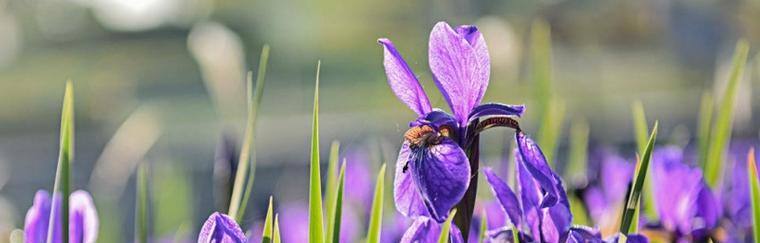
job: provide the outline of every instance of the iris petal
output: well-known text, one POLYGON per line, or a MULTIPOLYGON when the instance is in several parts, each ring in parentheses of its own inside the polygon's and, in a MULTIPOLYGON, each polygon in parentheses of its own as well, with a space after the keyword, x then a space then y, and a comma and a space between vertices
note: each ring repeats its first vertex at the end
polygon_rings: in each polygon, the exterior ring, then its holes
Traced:
MULTIPOLYGON (((58 195, 51 197, 45 190, 40 190, 35 195, 34 203, 27 213, 25 221, 25 242, 34 243, 38 243, 47 242, 47 238, 51 211, 54 207, 56 212, 54 222, 55 225, 52 240, 52 242, 62 242, 62 227, 60 223, 61 197, 58 195)), ((69 214, 69 241, 74 242, 93 243, 97 241, 98 223, 97 213, 94 206, 91 196, 87 192, 79 190, 72 193, 69 199, 70 203, 69 214)))
POLYGON ((520 219, 522 214, 522 210, 519 204, 519 202, 516 196, 506 183, 502 180, 493 172, 491 168, 485 168, 484 173, 486 176, 487 181, 490 185, 493 193, 501 205, 503 210, 507 213, 513 225, 519 226, 521 224, 520 219))
POLYGON ((463 150, 451 139, 445 137, 439 144, 412 149, 412 165, 410 169, 415 183, 416 183, 423 201, 428 210, 430 217, 438 222, 444 222, 449 211, 460 201, 468 187, 471 174, 469 162, 463 150))
POLYGON ((384 48, 384 66, 389 85, 399 99, 408 106, 420 116, 422 116, 432 110, 428 98, 418 80, 391 41, 384 38, 377 40, 384 48))
POLYGON ((227 215, 215 212, 205 222, 200 232, 198 239, 198 243, 241 243, 246 242, 245 236, 240 228, 234 220, 227 215))
POLYGON ((405 142, 400 149, 396 165, 394 184, 394 199, 397 210, 403 215, 407 217, 421 216, 425 216, 429 215, 420 195, 419 190, 408 168, 414 166, 413 163, 406 163, 409 161, 411 150, 408 142, 405 142), (405 172, 404 167, 408 167, 405 172))
POLYGON ((482 99, 488 84, 490 73, 490 60, 484 38, 474 26, 462 27, 456 31, 444 22, 438 22, 430 33, 429 46, 429 64, 436 84, 451 108, 454 115, 462 126, 466 125, 467 117, 472 109, 479 104, 482 99))
MULTIPOLYGON (((417 217, 415 220, 402 237, 399 243, 437 243, 441 232, 441 224, 437 223, 429 218, 425 217, 417 217)), ((452 224, 449 233, 449 243, 463 243, 464 241, 459 230, 456 225, 452 224)))
POLYGON ((555 174, 551 170, 540 148, 529 138, 525 134, 518 132, 516 134, 517 146, 521 163, 533 177, 541 188, 545 193, 541 200, 541 204, 539 207, 544 208, 553 206, 559 202, 561 191, 557 187, 560 182, 555 174))

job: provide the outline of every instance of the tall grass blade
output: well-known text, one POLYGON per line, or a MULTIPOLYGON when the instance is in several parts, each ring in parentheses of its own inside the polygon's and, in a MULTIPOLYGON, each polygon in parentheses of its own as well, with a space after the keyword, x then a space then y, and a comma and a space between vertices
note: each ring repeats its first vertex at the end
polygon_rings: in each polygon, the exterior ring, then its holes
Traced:
POLYGON ((277 214, 276 213, 274 221, 273 238, 273 243, 280 243, 281 241, 279 222, 279 215, 277 214))
POLYGON ((630 231, 631 225, 634 220, 634 217, 639 217, 636 213, 638 207, 640 207, 640 200, 641 192, 644 188, 645 180, 647 176, 652 152, 656 139, 658 128, 658 122, 656 121, 653 128, 639 165, 636 171, 631 190, 626 203, 626 207, 624 211, 620 228, 620 232, 626 236, 630 231))
MULTIPOLYGON (((379 243, 380 239, 382 222, 383 207, 384 197, 384 182, 386 167, 385 162, 381 167, 377 175, 376 181, 373 201, 372 205, 367 239, 367 243, 379 243)), ((449 222, 453 219, 453 215, 449 217, 449 222)))
POLYGON ((339 150, 340 143, 337 141, 333 141, 331 144, 328 164, 327 175, 326 189, 325 196, 323 200, 327 202, 326 214, 327 216, 326 222, 327 224, 327 230, 326 232, 327 242, 332 242, 333 223, 334 207, 336 198, 338 170, 339 150))
POLYGON ((705 178, 708 184, 713 188, 717 188, 723 169, 723 162, 725 154, 725 150, 731 137, 735 98, 739 82, 741 80, 749 49, 748 43, 744 40, 739 40, 736 46, 733 59, 732 67, 726 88, 719 106, 716 119, 710 137, 711 142, 708 149, 707 159, 705 169, 705 178))
POLYGON ((457 211, 455 207, 450 213, 447 219, 443 224, 441 227, 441 231, 440 233, 438 242, 441 243, 448 243, 449 241, 449 234, 454 216, 455 216, 457 211))
POLYGON ((550 166, 554 166, 554 154, 556 150, 557 142, 561 133, 562 122, 564 118, 565 108, 563 102, 554 96, 552 86, 552 58, 551 35, 550 27, 547 22, 539 19, 533 22, 531 28, 531 64, 532 76, 535 87, 535 92, 537 99, 537 109, 535 114, 540 114, 539 119, 540 123, 538 137, 539 146, 543 148, 544 154, 550 166))
POLYGON ((328 232, 327 236, 331 238, 327 242, 339 243, 340 238, 342 211, 342 205, 344 189, 345 180, 346 162, 345 158, 342 163, 337 184, 334 198, 329 199, 331 204, 327 207, 331 209, 332 214, 328 214, 329 219, 328 232))
POLYGON ((751 203, 752 207, 753 224, 754 242, 756 243, 760 243, 760 183, 757 170, 757 166, 754 154, 754 149, 750 149, 747 161, 749 170, 748 171, 749 175, 748 179, 750 186, 751 203))
POLYGON ((547 111, 542 118, 539 133, 539 143, 543 150, 548 163, 551 167, 556 168, 554 161, 554 154, 556 153, 560 137, 561 137, 562 127, 566 110, 564 103, 558 99, 552 99, 549 103, 547 111))
POLYGON ((569 159, 569 163, 566 172, 566 177, 574 181, 585 179, 588 159, 588 150, 589 126, 588 121, 578 117, 572 124, 570 130, 570 141, 569 148, 570 152, 569 159))
POLYGON ((321 186, 320 165, 319 142, 319 126, 318 122, 319 104, 319 79, 321 62, 317 62, 317 68, 316 81, 315 88, 312 127, 311 150, 310 173, 309 208, 309 243, 320 243, 325 241, 324 235, 322 197, 321 186))
POLYGON ((710 128, 712 121, 713 110, 714 102, 712 97, 709 92, 705 92, 701 98, 699 114, 698 128, 697 135, 698 143, 699 163, 704 172, 707 165, 707 157, 709 145, 710 128))
POLYGON ((256 165, 255 156, 251 156, 254 145, 253 141, 256 124, 258 110, 262 99, 265 78, 269 55, 269 45, 264 45, 261 53, 255 88, 253 88, 252 75, 249 71, 247 78, 247 123, 238 163, 239 166, 235 177, 228 215, 235 217, 236 221, 240 223, 245 213, 245 209, 250 196, 253 185, 256 165), (248 177, 245 187, 243 183, 246 178, 246 172, 248 177))
MULTIPOLYGON (((647 138, 649 129, 647 123, 644 106, 639 99, 632 104, 632 111, 635 136, 638 150, 637 151, 637 155, 642 155, 646 148, 648 140, 647 138)), ((648 218, 652 220, 657 220, 658 216, 655 207, 654 201, 652 180, 648 180, 644 185, 645 186, 644 193, 644 210, 648 218)), ((648 177, 651 177, 651 171, 647 170, 648 177)), ((638 220, 638 211, 636 215, 636 220, 638 220)))
POLYGON ((148 187, 148 170, 147 166, 144 162, 139 165, 137 172, 136 185, 137 190, 136 207, 136 236, 137 242, 142 243, 147 243, 148 239, 148 208, 149 204, 148 187))
MULTIPOLYGON (((73 163, 74 153, 74 102, 73 85, 71 81, 66 82, 61 115, 59 154, 53 191, 53 197, 61 196, 60 221, 62 228, 62 239, 64 243, 68 243, 69 239, 69 196, 71 189, 71 184, 70 180, 71 174, 71 164, 73 163)), ((55 227, 55 217, 58 213, 56 207, 53 207, 50 215, 47 238, 47 243, 53 243, 53 238, 55 227)))
POLYGON ((262 243, 271 243, 273 240, 273 199, 271 195, 269 199, 269 204, 266 215, 264 225, 262 236, 262 243))

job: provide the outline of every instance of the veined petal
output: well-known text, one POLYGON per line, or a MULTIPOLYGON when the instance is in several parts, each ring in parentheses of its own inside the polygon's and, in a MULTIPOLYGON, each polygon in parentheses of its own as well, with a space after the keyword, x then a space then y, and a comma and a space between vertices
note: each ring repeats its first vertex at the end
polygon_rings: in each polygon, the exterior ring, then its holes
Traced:
POLYGON ((541 200, 541 208, 551 207, 558 203, 560 198, 560 193, 565 193, 559 191, 558 186, 560 183, 555 173, 551 171, 541 150, 531 139, 521 132, 517 132, 516 135, 518 153, 521 163, 527 170, 545 193, 541 200))
POLYGON ((404 60, 391 41, 385 38, 382 38, 377 41, 384 47, 384 66, 389 85, 399 99, 408 106, 420 116, 424 115, 432 110, 428 98, 418 80, 410 68, 404 60))
POLYGON ((233 219, 226 215, 221 213, 215 212, 205 222, 200 232, 198 239, 198 243, 242 243, 246 242, 244 233, 233 219))
POLYGON ((428 211, 423 202, 418 188, 416 183, 412 177, 410 167, 414 166, 414 163, 410 162, 409 163, 411 152, 408 142, 404 142, 400 150, 396 164, 394 184, 394 199, 397 210, 403 215, 407 217, 423 216, 427 216, 429 215, 428 211), (403 170, 406 166, 406 171, 403 170))
POLYGON ((454 30, 446 22, 438 22, 430 33, 429 46, 429 64, 436 84, 451 108, 454 115, 462 126, 466 125, 467 117, 472 109, 480 103, 488 84, 490 73, 490 60, 484 38, 474 26, 465 26, 454 30))
POLYGON ((541 231, 540 227, 543 214, 539 207, 542 195, 541 189, 535 182, 531 175, 524 166, 521 166, 522 162, 522 158, 516 148, 515 150, 515 164, 518 178, 518 182, 524 217, 532 236, 534 236, 540 239, 541 235, 541 231))
POLYGON ((510 116, 521 117, 525 109, 524 105, 511 105, 496 103, 489 103, 485 104, 479 105, 472 110, 468 116, 468 124, 472 122, 477 119, 490 116, 510 116))
POLYGON ((600 234, 597 230, 584 226, 574 226, 570 228, 570 229, 567 235, 567 240, 564 242, 571 243, 599 243, 603 242, 600 234))
MULTIPOLYGON (((437 243, 441 232, 441 225, 430 218, 424 217, 417 217, 401 238, 400 243, 437 243)), ((464 241, 459 230, 455 224, 452 223, 449 234, 449 243, 463 243, 464 241)))
MULTIPOLYGON (((572 214, 570 210, 569 203, 563 187, 560 182, 557 186, 560 191, 559 203, 547 208, 542 208, 543 214, 541 222, 541 227, 544 240, 548 242, 558 242, 571 230, 572 222, 572 214)), ((559 182, 559 177, 555 179, 559 182)))
POLYGON ((39 243, 46 242, 50 214, 52 201, 48 193, 43 190, 38 190, 35 195, 33 204, 26 214, 24 230, 24 236, 25 242, 34 243, 39 243))
POLYGON ((98 219, 97 212, 90 194, 83 190, 79 190, 72 193, 70 197, 70 225, 69 223, 70 232, 69 237, 71 242, 95 243, 97 241, 99 220, 98 219))
POLYGON ((522 210, 519 204, 519 202, 516 196, 506 183, 502 180, 493 172, 491 168, 485 168, 484 173, 494 195, 501 205, 503 210, 506 212, 509 217, 512 224, 519 227, 521 223, 522 210))
POLYGON ((410 169, 415 183, 416 183, 423 201, 428 210, 432 219, 438 222, 444 222, 450 210, 460 201, 468 187, 471 173, 469 162, 464 152, 457 143, 446 137, 438 144, 427 147, 415 148, 411 149, 412 155, 410 164, 413 164, 410 169))
MULTIPOLYGON (((514 237, 512 232, 514 228, 508 227, 504 227, 493 230, 486 232, 487 236, 485 242, 488 243, 510 243, 515 242, 513 238, 514 237)), ((518 237, 521 242, 535 242, 532 238, 524 233, 518 231, 518 237)))

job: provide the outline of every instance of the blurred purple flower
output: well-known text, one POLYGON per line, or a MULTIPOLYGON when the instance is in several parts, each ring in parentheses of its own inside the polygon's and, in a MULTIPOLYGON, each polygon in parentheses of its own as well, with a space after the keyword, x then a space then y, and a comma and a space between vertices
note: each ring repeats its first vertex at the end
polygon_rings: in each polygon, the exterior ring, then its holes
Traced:
POLYGON ((683 153, 681 149, 674 147, 664 147, 656 150, 653 155, 652 179, 655 186, 653 190, 655 199, 655 203, 663 228, 668 231, 674 233, 675 238, 688 237, 695 240, 707 240, 713 229, 718 226, 718 221, 721 214, 721 208, 715 196, 705 182, 700 169, 691 167, 683 161, 683 153))
POLYGON ((362 149, 357 148, 349 150, 344 157, 347 161, 345 179, 345 195, 346 201, 361 205, 371 205, 373 194, 373 189, 374 181, 372 181, 372 177, 369 166, 369 157, 366 151, 362 149))
POLYGON ((752 241, 752 217, 746 217, 751 214, 751 199, 750 201, 746 156, 747 158, 747 151, 752 147, 756 146, 756 142, 740 141, 731 141, 731 149, 729 150, 727 174, 724 178, 722 189, 720 197, 725 211, 724 214, 727 219, 725 226, 728 233, 728 240, 732 242, 748 242, 752 241))
POLYGON ((617 231, 622 209, 626 199, 626 193, 633 176, 635 165, 627 161, 615 153, 607 152, 603 152, 599 160, 598 171, 595 182, 585 190, 583 197, 590 215, 594 223, 600 227, 603 235, 617 231))
MULTIPOLYGON (((283 206, 279 217, 281 228, 280 227, 281 232, 282 242, 308 242, 309 223, 308 218, 308 207, 300 203, 291 203, 283 206)), ((340 235, 340 242, 346 243, 349 242, 355 242, 359 237, 359 232, 361 225, 355 211, 350 206, 344 205, 342 213, 340 235)))
MULTIPOLYGON (((43 243, 47 241, 49 222, 52 208, 56 208, 55 225, 52 242, 62 242, 62 227, 60 221, 61 200, 60 195, 56 194, 51 201, 50 196, 47 191, 39 190, 35 195, 34 202, 32 206, 28 211, 26 215, 24 232, 25 242, 32 243, 43 243)), ((76 242, 93 243, 97 241, 98 228, 98 220, 97 213, 90 194, 85 191, 80 190, 72 193, 69 198, 70 203, 69 214, 69 242, 76 242)))
POLYGON ((452 208, 461 200, 469 186, 471 175, 470 163, 466 154, 478 133, 492 126, 517 126, 511 118, 522 114, 524 107, 499 104, 480 104, 488 84, 490 73, 490 59, 484 38, 475 26, 461 26, 454 29, 444 22, 439 22, 434 26, 429 38, 429 64, 435 82, 451 109, 453 116, 438 109, 433 109, 425 92, 415 75, 390 40, 384 38, 377 40, 384 48, 384 66, 390 87, 399 99, 417 113, 418 118, 410 124, 411 129, 407 132, 397 160, 394 187, 394 197, 397 209, 402 215, 410 217, 423 216, 430 217, 438 222, 443 222, 452 208), (488 117, 493 119, 487 123, 480 123, 479 119, 488 117))
POLYGON ((199 234, 198 243, 242 243, 247 242, 246 238, 239 225, 229 216, 215 211, 205 222, 199 234))

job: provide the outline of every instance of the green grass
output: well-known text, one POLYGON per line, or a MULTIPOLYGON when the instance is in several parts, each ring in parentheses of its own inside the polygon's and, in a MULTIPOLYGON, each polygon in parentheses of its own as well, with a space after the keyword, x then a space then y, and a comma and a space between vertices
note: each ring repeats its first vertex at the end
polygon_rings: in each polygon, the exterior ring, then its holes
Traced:
POLYGON ((456 214, 457 210, 453 209, 450 213, 447 219, 443 224, 441 227, 441 231, 440 233, 438 242, 441 243, 445 243, 449 242, 449 233, 451 228, 452 222, 456 214))
POLYGON ((309 198, 309 243, 319 243, 324 242, 325 238, 324 239, 323 213, 320 170, 319 137, 319 125, 318 121, 319 105, 319 79, 321 62, 317 62, 317 66, 316 81, 314 95, 312 127, 311 148, 309 198))
POLYGON ((632 223, 637 223, 639 215, 638 213, 640 205, 640 198, 648 172, 653 148, 655 144, 658 128, 658 122, 655 123, 642 156, 635 173, 634 179, 622 218, 620 227, 620 231, 623 235, 627 235, 631 231, 631 227, 638 227, 632 223))
POLYGON ((744 40, 738 41, 734 54, 732 66, 727 85, 720 104, 715 122, 709 138, 710 144, 708 148, 706 159, 706 165, 704 170, 707 183, 713 188, 717 188, 723 169, 725 151, 731 136, 733 119, 735 97, 740 81, 742 77, 749 50, 749 44, 744 40))
POLYGON ((269 243, 273 242, 273 227, 274 229, 273 222, 273 199, 271 195, 269 199, 269 204, 265 218, 264 226, 262 234, 262 243, 269 243))
POLYGON ((335 191, 335 196, 332 198, 330 198, 328 209, 331 208, 332 213, 328 213, 328 230, 327 237, 331 237, 327 242, 339 243, 340 237, 341 225, 341 221, 343 202, 343 197, 345 180, 346 166, 346 160, 344 159, 341 167, 335 191))
POLYGON ((751 203, 752 209, 753 224, 754 242, 756 243, 760 243, 760 182, 758 176, 757 167, 754 154, 754 149, 750 149, 747 160, 748 166, 748 178, 750 186, 751 203))
MULTIPOLYGON (((383 207, 384 197, 384 182, 386 167, 385 162, 381 167, 377 175, 374 194, 369 223, 367 238, 367 243, 379 243, 380 239, 382 222, 383 207)), ((451 221, 452 217, 448 219, 451 221)))
POLYGON ((139 165, 137 172, 136 186, 137 190, 136 207, 135 211, 136 219, 136 230, 135 228, 137 242, 142 243, 148 243, 148 234, 149 228, 148 220, 149 194, 148 170, 147 166, 144 162, 139 165))
MULTIPOLYGON (((65 88, 62 107, 60 129, 60 139, 59 154, 53 191, 53 198, 59 191, 61 198, 61 214, 60 221, 62 228, 62 239, 64 243, 68 243, 69 239, 69 197, 71 189, 71 184, 70 180, 71 174, 71 164, 73 163, 74 153, 74 100, 73 85, 71 81, 67 81, 65 88)), ((47 239, 47 243, 53 243, 53 235, 55 223, 55 217, 57 214, 54 207, 50 215, 47 239)))
MULTIPOLYGON (((644 108, 643 104, 639 99, 632 104, 632 111, 634 127, 634 131, 638 150, 637 151, 638 156, 642 155, 646 151, 648 131, 649 130, 644 108)), ((656 211, 653 193, 653 183, 650 179, 644 186, 644 211, 650 220, 657 220, 659 216, 656 211)), ((634 222, 636 227, 638 226, 638 211, 635 217, 636 222, 634 222)), ((651 179, 651 171, 647 170, 647 174, 651 179)))

